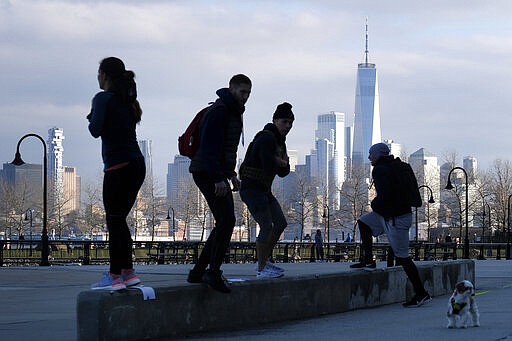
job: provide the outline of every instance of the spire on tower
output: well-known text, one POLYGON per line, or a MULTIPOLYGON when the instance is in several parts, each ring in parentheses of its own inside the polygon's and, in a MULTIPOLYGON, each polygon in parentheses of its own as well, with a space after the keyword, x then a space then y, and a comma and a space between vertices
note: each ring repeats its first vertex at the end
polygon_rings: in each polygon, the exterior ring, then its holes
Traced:
POLYGON ((366 21, 365 26, 366 35, 365 56, 365 64, 368 64, 368 56, 369 52, 368 47, 368 17, 366 17, 366 21))

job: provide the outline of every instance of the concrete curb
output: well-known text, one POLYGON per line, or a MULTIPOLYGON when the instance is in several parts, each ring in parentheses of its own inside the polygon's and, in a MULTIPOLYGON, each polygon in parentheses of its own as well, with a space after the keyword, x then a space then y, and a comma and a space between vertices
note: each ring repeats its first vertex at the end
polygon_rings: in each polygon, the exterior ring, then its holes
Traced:
MULTIPOLYGON (((190 285, 155 288, 156 300, 143 300, 141 292, 135 289, 112 293, 105 291, 86 291, 79 293, 77 301, 77 326, 78 340, 135 340, 155 338, 185 336, 200 332, 242 329, 267 323, 306 318, 322 315, 401 302, 410 297, 412 290, 401 267, 392 267, 373 271, 355 270, 319 275, 291 276, 269 280, 255 280, 233 283, 231 294, 218 293, 203 285, 190 285)), ((420 275, 430 293, 435 296, 449 294, 457 282, 463 279, 475 280, 475 263, 471 260, 458 260, 443 262, 423 262, 418 265, 420 275)))

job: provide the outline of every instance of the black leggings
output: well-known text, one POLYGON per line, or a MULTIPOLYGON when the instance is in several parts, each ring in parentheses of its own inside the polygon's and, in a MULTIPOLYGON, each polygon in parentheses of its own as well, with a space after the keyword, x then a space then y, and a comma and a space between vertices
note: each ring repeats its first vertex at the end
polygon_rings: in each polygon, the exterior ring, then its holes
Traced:
POLYGON ((372 251, 373 243, 373 239, 371 228, 366 224, 359 220, 358 221, 359 228, 361 240, 361 261, 365 261, 365 262, 369 263, 373 261, 373 255, 372 251))
POLYGON ((193 173, 193 177, 194 181, 204 196, 215 219, 215 228, 213 228, 207 240, 199 258, 194 268, 197 270, 203 271, 209 265, 210 270, 220 270, 222 263, 229 245, 235 224, 234 205, 232 192, 230 190, 224 197, 217 197, 215 194, 215 184, 206 173, 193 173))
POLYGON ((106 220, 109 236, 110 272, 114 274, 120 274, 122 269, 133 269, 132 254, 132 240, 130 231, 126 221, 128 215, 135 202, 138 192, 141 187, 145 177, 145 163, 143 158, 139 158, 131 161, 128 165, 118 169, 106 171, 104 175, 103 188, 103 200, 106 216, 106 220))

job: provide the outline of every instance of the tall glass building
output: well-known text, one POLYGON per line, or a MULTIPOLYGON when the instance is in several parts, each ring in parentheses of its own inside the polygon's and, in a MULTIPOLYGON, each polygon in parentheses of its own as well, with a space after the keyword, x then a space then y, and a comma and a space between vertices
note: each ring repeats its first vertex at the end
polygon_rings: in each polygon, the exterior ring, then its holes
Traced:
POLYGON ((143 193, 149 194, 153 193, 155 189, 153 187, 154 183, 153 182, 152 157, 152 140, 139 139, 138 142, 139 147, 143 156, 144 156, 146 168, 146 174, 144 182, 141 189, 143 193))
POLYGON ((376 143, 381 142, 381 131, 380 120, 379 101, 378 82, 376 65, 368 62, 368 25, 366 22, 366 42, 365 59, 364 63, 358 64, 354 119, 354 129, 352 163, 354 167, 370 164, 367 158, 369 148, 376 143))
POLYGON ((318 115, 317 124, 317 129, 315 133, 315 147, 317 159, 317 177, 324 182, 319 184, 325 190, 324 194, 328 200, 329 207, 336 208, 339 206, 339 192, 338 190, 345 179, 345 130, 344 113, 331 111, 330 113, 318 115))

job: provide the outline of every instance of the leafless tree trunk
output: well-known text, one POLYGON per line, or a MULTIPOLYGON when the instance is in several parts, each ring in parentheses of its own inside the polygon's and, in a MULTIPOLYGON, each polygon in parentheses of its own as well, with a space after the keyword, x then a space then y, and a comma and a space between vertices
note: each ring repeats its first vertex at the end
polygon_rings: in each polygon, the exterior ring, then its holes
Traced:
POLYGON ((368 178, 364 167, 353 167, 351 177, 344 182, 341 191, 341 200, 342 202, 341 209, 351 222, 351 226, 354 239, 356 234, 357 220, 367 209, 369 200, 369 190, 367 180, 368 178))

